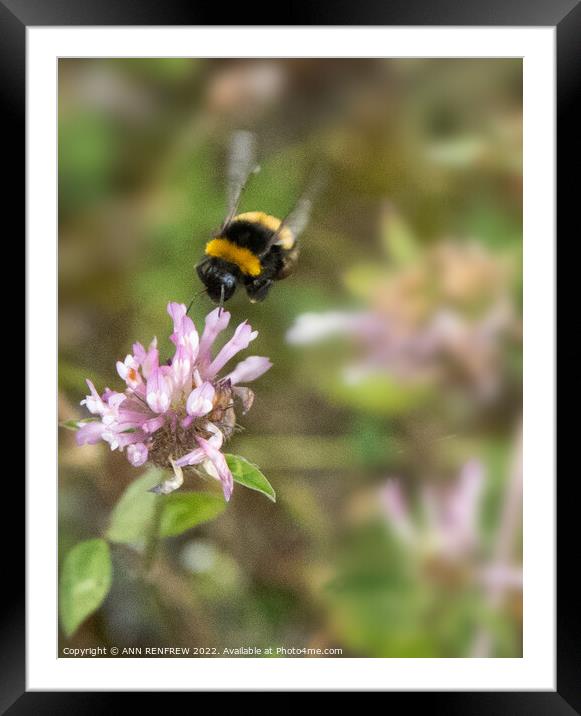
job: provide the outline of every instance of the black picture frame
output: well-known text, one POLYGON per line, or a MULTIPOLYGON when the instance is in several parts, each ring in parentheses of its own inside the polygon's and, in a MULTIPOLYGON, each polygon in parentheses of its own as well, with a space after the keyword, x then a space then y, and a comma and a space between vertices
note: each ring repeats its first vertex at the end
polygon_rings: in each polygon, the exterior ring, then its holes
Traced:
MULTIPOLYGON (((262 10, 260 23, 248 23, 252 15, 248 3, 228 10, 228 25, 266 24, 281 25, 334 25, 555 26, 557 38, 557 161, 558 165, 557 232, 564 237, 570 225, 572 238, 578 241, 578 221, 573 229, 572 217, 578 205, 576 182, 568 181, 578 163, 574 150, 578 123, 572 103, 578 89, 581 28, 581 5, 578 0, 438 0, 411 0, 407 3, 360 0, 355 4, 340 0, 320 2, 309 6, 278 8, 279 17, 265 18, 262 10)), ((25 144, 25 112, 26 26, 107 25, 213 25, 224 16, 224 8, 211 8, 172 1, 142 0, 137 3, 125 0, 0 0, 0 83, 5 163, 4 224, 12 213, 15 227, 23 224, 25 204, 23 148, 25 144)), ((557 690, 553 692, 388 692, 388 706, 401 697, 414 699, 414 704, 436 713, 457 714, 581 714, 581 637, 579 626, 574 549, 578 542, 577 521, 573 512, 578 507, 572 495, 577 471, 562 478, 557 487, 557 690)), ((5 555, 14 561, 3 576, 5 604, 0 614, 0 713, 21 714, 101 713, 135 707, 135 693, 26 692, 25 663, 24 534, 20 540, 8 520, 3 520, 5 555)), ((563 304, 572 299, 570 284, 561 281, 558 298, 563 304)), ((565 349, 558 356, 576 372, 573 356, 565 349)), ((13 486, 12 505, 24 498, 24 488, 13 486)), ((566 429, 561 442, 576 444, 572 439, 574 426, 566 429)), ((167 697, 148 692, 149 707, 167 697)), ((558 266, 564 265, 564 244, 558 266)))

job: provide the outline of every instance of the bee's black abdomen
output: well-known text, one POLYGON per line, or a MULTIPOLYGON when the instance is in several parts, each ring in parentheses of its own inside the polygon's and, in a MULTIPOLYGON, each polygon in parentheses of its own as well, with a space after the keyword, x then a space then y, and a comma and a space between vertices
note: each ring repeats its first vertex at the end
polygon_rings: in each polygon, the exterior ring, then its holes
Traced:
POLYGON ((256 255, 261 254, 267 246, 269 241, 273 234, 273 231, 258 223, 239 220, 233 220, 226 228, 222 234, 227 239, 240 246, 248 249, 256 255))

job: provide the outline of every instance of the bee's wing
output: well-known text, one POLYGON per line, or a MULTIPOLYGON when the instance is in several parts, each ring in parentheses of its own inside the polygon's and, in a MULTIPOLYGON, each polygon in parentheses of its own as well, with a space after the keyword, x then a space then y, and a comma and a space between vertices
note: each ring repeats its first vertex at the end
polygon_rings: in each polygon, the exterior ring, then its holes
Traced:
POLYGON ((231 142, 228 161, 227 214, 222 226, 222 230, 231 222, 237 211, 241 195, 251 174, 256 173, 259 169, 256 160, 256 139, 254 134, 246 131, 238 131, 233 134, 231 142))
POLYGON ((292 233, 296 241, 308 225, 314 202, 323 187, 325 180, 322 175, 318 175, 299 199, 294 207, 291 211, 282 221, 278 229, 273 235, 263 253, 265 253, 280 240, 281 233, 284 228, 288 228, 292 233))

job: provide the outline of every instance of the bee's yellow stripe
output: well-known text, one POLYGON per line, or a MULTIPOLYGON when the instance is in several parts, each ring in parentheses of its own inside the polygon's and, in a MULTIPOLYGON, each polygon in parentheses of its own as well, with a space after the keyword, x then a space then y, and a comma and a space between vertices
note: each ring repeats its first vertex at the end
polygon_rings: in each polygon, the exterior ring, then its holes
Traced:
POLYGON ((242 272, 250 276, 258 276, 261 272, 261 266, 260 259, 247 248, 241 247, 225 238, 219 238, 213 239, 207 243, 205 251, 206 255, 222 259, 238 266, 242 272))
MULTIPOLYGON (((233 221, 240 220, 259 224, 274 232, 278 231, 282 222, 279 218, 267 214, 259 211, 241 213, 234 217, 233 221)), ((277 239, 276 244, 285 249, 291 249, 295 243, 294 237, 289 227, 283 226, 277 239)))
POLYGON ((256 211, 246 212, 234 217, 233 221, 246 221, 252 223, 257 223, 275 232, 280 226, 281 220, 276 217, 269 215, 264 212, 256 211))

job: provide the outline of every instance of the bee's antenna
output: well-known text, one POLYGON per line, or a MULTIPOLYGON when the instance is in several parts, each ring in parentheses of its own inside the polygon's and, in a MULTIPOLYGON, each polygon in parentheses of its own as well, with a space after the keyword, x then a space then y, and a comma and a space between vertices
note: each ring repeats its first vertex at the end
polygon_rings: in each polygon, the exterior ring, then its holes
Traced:
POLYGON ((223 310, 224 300, 224 284, 222 284, 221 287, 221 293, 219 307, 219 311, 218 315, 221 316, 223 310))
POLYGON ((207 292, 207 288, 204 288, 198 292, 194 294, 188 306, 186 311, 186 315, 188 315, 196 298, 207 292))

